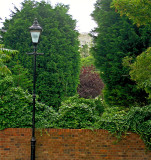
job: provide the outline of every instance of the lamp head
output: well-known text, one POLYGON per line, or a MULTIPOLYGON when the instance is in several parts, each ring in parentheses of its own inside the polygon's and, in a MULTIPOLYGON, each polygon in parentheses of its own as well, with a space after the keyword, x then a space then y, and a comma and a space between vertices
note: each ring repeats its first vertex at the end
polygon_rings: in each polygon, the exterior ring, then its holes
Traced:
POLYGON ((37 18, 35 18, 33 25, 30 27, 29 28, 31 34, 32 40, 33 43, 36 44, 38 43, 40 34, 42 32, 42 28, 39 24, 37 20, 37 18))

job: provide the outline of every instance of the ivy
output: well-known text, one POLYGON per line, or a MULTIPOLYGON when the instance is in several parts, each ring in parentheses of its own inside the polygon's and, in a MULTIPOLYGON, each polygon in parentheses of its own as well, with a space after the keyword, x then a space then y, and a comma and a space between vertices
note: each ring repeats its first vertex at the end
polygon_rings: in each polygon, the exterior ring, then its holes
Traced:
POLYGON ((95 122, 95 127, 99 129, 105 129, 112 133, 113 134, 117 134, 115 135, 119 138, 125 133, 129 131, 139 134, 142 139, 145 143, 147 147, 147 148, 151 150, 151 105, 149 105, 141 108, 139 107, 132 107, 130 110, 126 111, 118 107, 110 107, 105 109, 105 111, 98 122, 96 124, 95 122))
POLYGON ((70 98, 63 102, 58 112, 58 118, 57 122, 56 122, 59 128, 69 128, 76 129, 87 128, 91 129, 94 128, 94 123, 98 121, 100 117, 100 116, 103 112, 104 108, 100 100, 101 99, 89 99, 79 98, 79 96, 77 95, 75 96, 70 98))

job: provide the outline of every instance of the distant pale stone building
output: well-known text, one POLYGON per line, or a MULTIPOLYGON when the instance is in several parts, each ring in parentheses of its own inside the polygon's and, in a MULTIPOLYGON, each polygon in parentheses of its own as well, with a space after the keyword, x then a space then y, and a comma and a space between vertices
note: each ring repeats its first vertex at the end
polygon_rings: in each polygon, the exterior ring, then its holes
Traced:
POLYGON ((82 33, 79 35, 80 47, 81 47, 87 44, 89 48, 92 46, 92 37, 87 33, 82 33))
POLYGON ((89 52, 91 47, 92 47, 93 41, 92 37, 87 33, 81 33, 78 38, 79 38, 80 44, 80 48, 81 56, 85 57, 89 56, 89 52))

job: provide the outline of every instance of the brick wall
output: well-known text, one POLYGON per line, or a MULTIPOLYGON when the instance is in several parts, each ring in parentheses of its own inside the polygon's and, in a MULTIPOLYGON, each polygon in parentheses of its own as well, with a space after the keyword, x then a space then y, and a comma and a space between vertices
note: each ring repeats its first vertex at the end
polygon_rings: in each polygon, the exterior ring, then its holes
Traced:
MULTIPOLYGON (((104 160, 108 159, 113 160, 151 160, 151 151, 146 152, 144 143, 139 137, 139 135, 133 133, 129 133, 128 135, 123 137, 123 138, 120 142, 116 143, 116 138, 112 136, 107 131, 103 130, 97 130, 93 131, 89 130, 73 129, 48 129, 45 131, 36 130, 36 160, 84 160, 82 159, 89 160, 104 160)), ((30 160, 30 151, 31 129, 19 128, 16 129, 11 128, 0 131, 0 160, 30 160)))

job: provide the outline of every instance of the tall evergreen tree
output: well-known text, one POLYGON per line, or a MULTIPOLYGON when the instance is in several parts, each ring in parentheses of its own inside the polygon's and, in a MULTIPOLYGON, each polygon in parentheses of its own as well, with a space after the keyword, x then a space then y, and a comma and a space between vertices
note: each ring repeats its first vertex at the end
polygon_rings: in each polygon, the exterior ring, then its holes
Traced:
POLYGON ((35 17, 37 18, 39 22, 43 29, 43 31, 40 38, 40 42, 38 46, 38 52, 43 52, 45 56, 37 56, 37 93, 42 101, 46 103, 45 104, 53 106, 58 107, 65 96, 73 96, 76 92, 79 76, 79 64, 80 56, 78 50, 79 43, 78 40, 78 33, 75 29, 76 25, 76 21, 68 14, 69 7, 61 4, 56 5, 54 8, 49 4, 45 3, 44 1, 40 2, 36 2, 33 0, 25 0, 22 4, 21 11, 16 8, 16 12, 12 13, 12 16, 10 20, 6 20, 4 24, 4 29, 8 31, 3 34, 3 39, 4 43, 7 47, 12 48, 19 50, 20 54, 17 55, 14 60, 19 60, 24 67, 29 69, 32 74, 32 64, 31 57, 26 55, 27 52, 32 52, 32 47, 30 35, 28 29, 32 24, 35 17))
POLYGON ((131 81, 129 75, 129 70, 122 65, 122 61, 124 57, 129 56, 135 57, 141 53, 149 46, 150 40, 150 34, 151 26, 137 28, 137 26, 133 25, 131 21, 126 17, 120 17, 120 15, 114 11, 114 9, 110 7, 112 0, 98 0, 95 5, 95 9, 92 16, 99 26, 92 33, 94 37, 94 41, 95 43, 93 49, 93 53, 95 60, 96 66, 100 69, 101 77, 105 84, 104 95, 106 102, 113 105, 117 105, 128 106, 133 105, 137 103, 146 103, 146 95, 144 91, 137 89, 135 82, 131 81))

